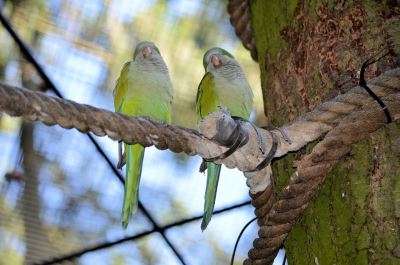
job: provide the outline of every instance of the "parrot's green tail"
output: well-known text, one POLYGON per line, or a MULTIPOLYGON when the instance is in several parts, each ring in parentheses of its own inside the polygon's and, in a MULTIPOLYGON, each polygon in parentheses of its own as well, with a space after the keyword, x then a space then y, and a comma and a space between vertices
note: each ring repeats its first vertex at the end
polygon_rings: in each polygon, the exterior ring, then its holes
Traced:
POLYGON ((122 225, 125 230, 133 214, 137 211, 138 205, 138 196, 139 186, 142 168, 144 153, 144 147, 138 144, 133 145, 129 145, 125 144, 126 171, 125 187, 124 192, 124 197, 122 213, 122 225))
POLYGON ((215 203, 218 185, 219 177, 221 169, 221 165, 219 165, 209 162, 207 162, 207 182, 205 196, 204 213, 202 221, 201 228, 204 231, 209 223, 211 219, 212 216, 215 203))

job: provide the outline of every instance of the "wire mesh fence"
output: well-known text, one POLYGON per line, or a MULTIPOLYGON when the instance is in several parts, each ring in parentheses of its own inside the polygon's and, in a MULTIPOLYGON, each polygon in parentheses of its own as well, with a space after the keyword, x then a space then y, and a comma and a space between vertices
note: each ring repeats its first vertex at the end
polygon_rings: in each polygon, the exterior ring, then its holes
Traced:
MULTIPOLYGON (((219 186, 216 209, 239 205, 215 215, 207 230, 202 233, 198 219, 202 214, 205 176, 197 172, 201 159, 147 148, 139 197, 146 211, 141 210, 136 214, 127 230, 121 228, 120 219, 123 185, 99 151, 87 137, 75 131, 29 123, 2 115, 0 119, 0 264, 42 264, 54 262, 57 257, 67 257, 75 253, 75 258, 67 260, 72 264, 228 264, 236 238, 244 224, 254 216, 250 205, 245 180, 239 171, 223 169, 219 186), (96 245, 105 247, 96 251, 96 245)), ((113 110, 112 89, 123 63, 131 59, 135 45, 142 40, 152 40, 157 44, 169 67, 176 93, 173 112, 173 123, 194 128, 197 121, 194 110, 194 102, 197 86, 203 74, 201 55, 209 48, 217 45, 229 49, 236 56, 244 68, 253 88, 259 112, 262 108, 257 67, 235 36, 226 15, 226 1, 154 1, 102 0, 90 1, 37 0, 33 1, 6 1, 2 3, 2 13, 31 52, 60 93, 66 98, 113 110)), ((0 79, 31 89, 56 93, 18 46, 5 27, 0 27, 0 79)), ((106 138, 95 138, 102 151, 115 165, 117 158, 117 144, 106 138)), ((239 245, 236 261, 241 263, 257 231, 253 224, 239 245)), ((261 122, 263 116, 258 114, 256 121, 261 122)))

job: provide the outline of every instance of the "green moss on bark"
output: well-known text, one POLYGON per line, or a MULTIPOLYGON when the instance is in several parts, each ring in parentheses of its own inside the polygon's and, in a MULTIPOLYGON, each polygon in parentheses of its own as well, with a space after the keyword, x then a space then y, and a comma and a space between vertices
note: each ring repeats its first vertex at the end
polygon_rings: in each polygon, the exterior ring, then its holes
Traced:
MULTIPOLYGON (((271 1, 253 0, 251 4, 253 28, 258 52, 265 109, 265 113, 271 122, 276 125, 284 124, 326 100, 346 91, 357 83, 357 73, 363 61, 375 54, 383 46, 392 46, 397 53, 400 46, 398 31, 400 23, 400 7, 392 1, 324 1, 320 0, 298 1, 271 1)), ((285 243, 288 254, 289 264, 369 264, 400 264, 400 151, 395 151, 397 140, 400 144, 400 125, 393 124, 372 134, 367 138, 353 147, 351 153, 328 174, 322 187, 291 232, 285 243)), ((302 154, 291 154, 282 159, 275 161, 273 166, 275 187, 278 192, 284 187, 293 171, 292 164, 302 154)), ((388 58, 367 70, 367 79, 394 66, 394 58, 388 58)), ((313 149, 311 145, 301 152, 306 153, 313 149)))
POLYGON ((316 258, 320 264, 386 264, 396 264, 400 261, 395 252, 400 243, 400 235, 395 208, 400 196, 398 184, 400 177, 400 160, 398 156, 389 154, 393 154, 393 140, 398 139, 400 134, 400 125, 391 125, 389 129, 382 129, 372 134, 370 138, 364 140, 353 147, 351 153, 327 176, 323 186, 315 198, 309 205, 303 216, 295 226, 285 243, 288 254, 289 264, 313 264, 316 258))

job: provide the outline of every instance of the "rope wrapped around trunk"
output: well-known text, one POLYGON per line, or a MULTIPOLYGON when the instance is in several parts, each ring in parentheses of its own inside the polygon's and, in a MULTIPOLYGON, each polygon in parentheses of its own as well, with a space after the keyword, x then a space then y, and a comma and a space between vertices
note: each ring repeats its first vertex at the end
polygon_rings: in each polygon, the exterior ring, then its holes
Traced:
MULTIPOLYGON (((339 160, 344 155, 350 150, 351 145, 357 142, 370 133, 385 125, 386 117, 379 106, 362 87, 355 87, 348 92, 322 104, 318 107, 282 128, 291 139, 292 145, 285 141, 280 132, 273 132, 278 140, 278 146, 275 157, 283 156, 288 152, 298 150, 305 145, 327 133, 324 139, 316 146, 312 152, 297 163, 297 171, 290 179, 288 186, 275 198, 271 187, 270 174, 270 166, 256 172, 246 172, 252 170, 267 156, 259 148, 258 136, 250 125, 244 125, 249 135, 249 141, 230 156, 215 162, 224 164, 230 168, 237 168, 245 173, 260 225, 259 236, 254 242, 254 248, 249 251, 249 257, 244 264, 267 264, 271 263, 298 216, 303 212, 323 181, 325 176, 339 160)), ((184 152, 189 155, 199 155, 204 158, 211 158, 225 152, 227 148, 211 140, 219 118, 230 119, 222 113, 204 120, 198 131, 154 121, 148 118, 132 117, 67 100, 51 97, 43 93, 31 91, 0 83, 0 110, 12 116, 21 116, 27 120, 34 121, 38 120, 48 125, 59 125, 64 128, 75 128, 84 133, 91 132, 99 136, 107 135, 114 140, 121 140, 130 144, 138 143, 146 147, 153 145, 160 150, 169 149, 174 152, 184 152)), ((390 112, 394 121, 400 119, 400 68, 388 71, 368 82, 369 87, 384 101, 390 112)), ((269 132, 259 129, 267 147, 271 148, 271 136, 269 132)))

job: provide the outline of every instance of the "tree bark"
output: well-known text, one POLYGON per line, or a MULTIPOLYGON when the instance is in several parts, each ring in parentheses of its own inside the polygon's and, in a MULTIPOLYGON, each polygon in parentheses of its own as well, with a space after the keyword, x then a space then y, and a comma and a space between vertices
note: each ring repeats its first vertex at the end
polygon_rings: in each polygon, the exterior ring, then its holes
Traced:
MULTIPOLYGON (((383 48, 389 47, 391 54, 368 68, 366 74, 366 80, 399 64, 400 38, 400 8, 397 1, 324 1, 320 0, 308 1, 269 1, 255 0, 251 2, 251 17, 261 75, 265 113, 271 123, 281 125, 310 110, 322 102, 348 90, 358 82, 358 73, 363 62, 373 56, 383 48)), ((400 124, 392 124, 372 134, 366 139, 353 147, 351 152, 327 177, 321 189, 293 229, 285 242, 289 264, 400 264, 400 124)), ((275 187, 277 192, 286 185, 290 174, 295 171, 292 167, 293 161, 306 153, 308 148, 294 155, 289 155, 273 164, 275 187)))

